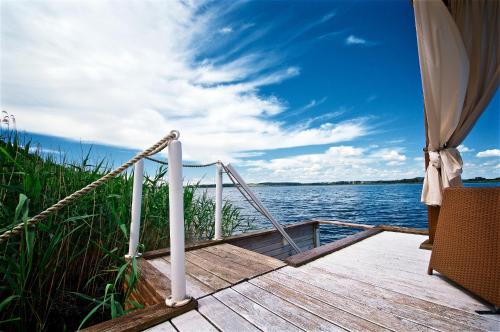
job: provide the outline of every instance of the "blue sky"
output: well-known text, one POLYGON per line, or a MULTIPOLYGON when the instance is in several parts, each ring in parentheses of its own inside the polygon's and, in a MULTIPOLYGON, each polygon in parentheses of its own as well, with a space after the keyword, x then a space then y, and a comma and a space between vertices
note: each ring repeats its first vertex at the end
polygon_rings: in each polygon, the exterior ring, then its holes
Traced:
MULTIPOLYGON (((61 150, 76 159, 91 147, 94 160, 105 157, 117 164, 159 139, 171 129, 180 129, 186 161, 194 163, 220 160, 233 163, 249 181, 297 181, 304 182, 350 180, 400 179, 423 175, 422 149, 424 145, 423 101, 417 53, 413 11, 408 1, 309 1, 187 2, 171 0, 142 2, 27 2, 1 1, 1 108, 16 116, 18 129, 25 131, 49 153, 61 150)), ((476 176, 500 177, 500 97, 498 92, 462 147, 465 179, 476 176)), ((186 170, 186 180, 212 182, 214 170, 186 170)))

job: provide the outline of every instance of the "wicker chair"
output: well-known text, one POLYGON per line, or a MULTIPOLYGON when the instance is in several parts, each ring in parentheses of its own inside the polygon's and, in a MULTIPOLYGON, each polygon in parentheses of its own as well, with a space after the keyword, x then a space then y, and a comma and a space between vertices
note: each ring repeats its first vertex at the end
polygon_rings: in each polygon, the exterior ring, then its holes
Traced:
POLYGON ((492 188, 449 188, 445 189, 431 256, 428 273, 431 274, 434 269, 456 283, 494 305, 500 308, 500 187, 492 188))

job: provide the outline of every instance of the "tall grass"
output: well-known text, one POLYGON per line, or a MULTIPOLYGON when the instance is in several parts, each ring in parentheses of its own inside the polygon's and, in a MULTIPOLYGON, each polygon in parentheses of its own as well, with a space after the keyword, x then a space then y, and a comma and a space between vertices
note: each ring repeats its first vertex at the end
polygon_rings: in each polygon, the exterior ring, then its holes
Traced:
MULTIPOLYGON (((133 175, 126 173, 113 179, 32 228, 25 228, 23 235, 13 237, 6 243, 0 245, 0 330, 40 331, 72 330, 123 314, 127 295, 122 286, 128 274, 128 284, 133 286, 136 278, 135 260, 127 262, 123 257, 127 250, 128 244, 133 175)), ((110 165, 103 161, 91 165, 89 154, 78 163, 70 162, 65 156, 44 155, 39 148, 33 148, 29 142, 21 142, 18 133, 4 129, 0 143, 0 229, 2 233, 16 223, 22 222, 89 183, 97 179, 110 170, 110 165)), ((168 199, 168 185, 164 179, 168 170, 161 166, 154 175, 145 177, 140 241, 142 250, 151 250, 169 246, 168 199)), ((186 229, 188 241, 213 237, 213 231, 215 202, 194 185, 185 187, 184 194, 186 229)), ((223 210, 223 230, 226 236, 243 223, 239 210, 226 201, 223 210)))

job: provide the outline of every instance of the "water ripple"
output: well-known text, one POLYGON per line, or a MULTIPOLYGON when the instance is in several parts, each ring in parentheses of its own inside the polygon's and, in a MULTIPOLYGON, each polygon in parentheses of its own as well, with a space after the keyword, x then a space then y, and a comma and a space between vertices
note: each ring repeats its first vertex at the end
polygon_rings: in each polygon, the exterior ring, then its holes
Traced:
MULTIPOLYGON (((381 224, 420 228, 427 228, 427 210, 424 204, 420 203, 421 185, 417 184, 393 184, 391 185, 355 185, 321 186, 273 187, 253 187, 252 189, 275 218, 282 224, 288 224, 313 218, 344 220, 350 222, 377 225, 381 224)), ((272 226, 246 202, 235 188, 224 188, 224 197, 242 209, 242 214, 254 219, 255 228, 267 228, 272 226)), ((321 242, 325 243, 354 233, 356 230, 327 225, 321 225, 321 242)), ((469 186, 498 186, 500 183, 465 184, 469 186)), ((214 189, 207 189, 209 195, 214 195, 214 189)))

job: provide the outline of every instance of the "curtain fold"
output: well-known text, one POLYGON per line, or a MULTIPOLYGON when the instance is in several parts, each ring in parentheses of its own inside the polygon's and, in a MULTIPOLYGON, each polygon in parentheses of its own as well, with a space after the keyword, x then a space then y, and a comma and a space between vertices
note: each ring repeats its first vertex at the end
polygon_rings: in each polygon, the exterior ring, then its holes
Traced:
POLYGON ((462 112, 457 128, 448 141, 450 146, 458 146, 466 137, 494 95, 500 83, 500 0, 476 1, 451 0, 449 9, 462 37, 469 59, 469 82, 462 112))
POLYGON ((451 186, 460 186, 463 162, 457 147, 468 134, 494 94, 500 81, 500 54, 499 49, 500 27, 500 6, 498 1, 469 1, 451 0, 449 11, 441 0, 414 0, 414 6, 419 56, 422 80, 427 127, 428 150, 430 162, 425 174, 421 200, 428 205, 440 205, 442 200, 442 189, 451 186))

